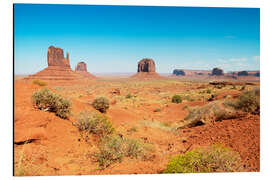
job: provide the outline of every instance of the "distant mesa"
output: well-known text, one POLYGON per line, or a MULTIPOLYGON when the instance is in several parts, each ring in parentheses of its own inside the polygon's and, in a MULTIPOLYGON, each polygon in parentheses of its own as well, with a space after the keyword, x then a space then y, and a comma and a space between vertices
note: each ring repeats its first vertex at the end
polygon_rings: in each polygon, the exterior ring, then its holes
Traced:
POLYGON ((82 71, 87 72, 87 66, 85 62, 79 62, 76 67, 75 69, 76 73, 78 71, 82 71))
POLYGON ((80 74, 86 77, 92 78, 96 78, 94 75, 90 74, 87 70, 87 64, 84 62, 79 62, 75 68, 75 72, 80 74))
POLYGON ((144 58, 138 62, 137 71, 137 73, 130 78, 145 79, 159 79, 166 78, 161 76, 157 73, 156 74, 156 69, 154 60, 150 58, 144 58))
POLYGON ((185 74, 184 70, 180 69, 174 69, 173 72, 174 75, 179 76, 185 76, 185 74))
POLYGON ((142 59, 142 60, 138 62, 138 68, 137 72, 154 72, 156 71, 155 64, 154 60, 149 58, 146 58, 142 59))
POLYGON ((212 73, 211 75, 216 76, 223 76, 224 74, 223 70, 219 68, 213 68, 212 73))
POLYGON ((78 80, 85 79, 86 77, 80 74, 73 71, 70 66, 69 54, 68 52, 65 59, 63 49, 54 47, 55 46, 50 46, 48 49, 47 57, 48 67, 37 73, 29 76, 24 79, 31 79, 50 80, 78 80))
POLYGON ((249 75, 247 71, 241 71, 236 74, 239 76, 248 76, 249 75))

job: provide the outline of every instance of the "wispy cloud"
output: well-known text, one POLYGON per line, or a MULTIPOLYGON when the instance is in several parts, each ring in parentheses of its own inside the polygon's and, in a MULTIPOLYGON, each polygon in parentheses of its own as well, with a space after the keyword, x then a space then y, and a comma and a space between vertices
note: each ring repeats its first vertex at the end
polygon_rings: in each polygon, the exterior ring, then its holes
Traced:
POLYGON ((248 59, 243 57, 241 58, 232 58, 228 60, 231 62, 243 62, 248 60, 248 59))
POLYGON ((253 56, 253 60, 258 61, 260 61, 260 56, 253 56))

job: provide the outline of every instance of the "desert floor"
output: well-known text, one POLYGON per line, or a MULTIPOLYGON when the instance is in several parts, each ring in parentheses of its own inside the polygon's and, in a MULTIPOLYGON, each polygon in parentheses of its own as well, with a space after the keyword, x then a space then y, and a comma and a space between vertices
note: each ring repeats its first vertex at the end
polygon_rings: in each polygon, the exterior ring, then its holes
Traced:
MULTIPOLYGON (((33 92, 43 88, 29 81, 25 81, 19 78, 15 78, 14 89, 14 172, 15 176, 26 175, 36 176, 43 175, 77 175, 100 174, 137 174, 160 173, 164 170, 171 157, 178 154, 183 153, 200 146, 210 145, 214 143, 220 143, 239 153, 243 162, 244 171, 260 171, 260 117, 256 115, 246 114, 235 119, 225 120, 191 128, 177 129, 178 125, 184 122, 184 118, 188 113, 187 107, 203 106, 208 103, 208 98, 215 93, 215 101, 222 99, 232 99, 242 94, 241 85, 232 86, 228 85, 222 88, 216 88, 203 81, 173 79, 155 80, 144 81, 125 78, 112 78, 102 77, 94 80, 72 83, 48 83, 47 88, 69 99, 72 103, 72 113, 68 119, 62 119, 50 112, 45 112, 34 108, 31 99, 33 92), (150 147, 151 151, 148 160, 125 157, 121 162, 112 163, 108 168, 100 168, 97 162, 93 161, 92 154, 98 151, 98 142, 96 137, 90 135, 85 137, 74 124, 79 113, 86 110, 98 112, 89 104, 98 96, 107 97, 111 103, 106 115, 118 133, 125 137, 141 140, 150 147), (178 94, 184 97, 183 102, 178 104, 172 103, 171 99, 174 94, 178 94), (206 93, 209 88, 212 93, 206 93), (125 97, 130 94, 130 98, 125 97)), ((259 82, 254 85, 246 85, 245 89, 251 89, 259 86, 259 82)))

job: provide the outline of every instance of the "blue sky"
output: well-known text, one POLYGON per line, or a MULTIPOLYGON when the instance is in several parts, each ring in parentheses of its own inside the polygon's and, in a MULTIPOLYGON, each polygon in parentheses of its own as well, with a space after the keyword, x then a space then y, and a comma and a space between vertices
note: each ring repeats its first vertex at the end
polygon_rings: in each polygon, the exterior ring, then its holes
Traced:
POLYGON ((137 72, 137 62, 143 58, 147 57, 155 59, 157 72, 162 73, 171 73, 175 68, 192 69, 211 69, 215 67, 220 67, 226 71, 249 70, 259 70, 260 66, 260 10, 256 8, 220 8, 186 7, 130 6, 109 6, 75 5, 14 4, 14 52, 15 74, 31 74, 39 71, 47 67, 47 49, 51 45, 61 48, 70 53, 71 66, 73 70, 78 62, 83 61, 87 63, 88 71, 92 73, 137 72))

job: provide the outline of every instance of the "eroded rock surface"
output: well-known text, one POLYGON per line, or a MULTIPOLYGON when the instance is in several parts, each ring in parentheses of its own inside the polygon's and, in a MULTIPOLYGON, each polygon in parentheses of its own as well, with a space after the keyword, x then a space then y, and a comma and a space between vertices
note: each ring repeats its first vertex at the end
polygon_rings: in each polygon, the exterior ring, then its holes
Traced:
POLYGON ((136 72, 154 72, 156 71, 155 67, 155 63, 153 59, 147 58, 146 58, 142 59, 142 60, 138 62, 138 71, 136 72))

